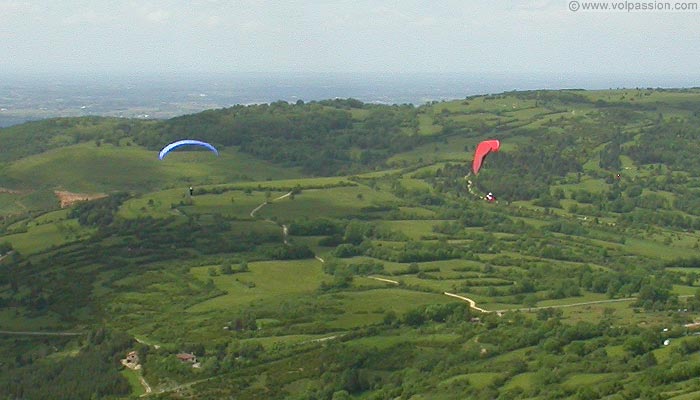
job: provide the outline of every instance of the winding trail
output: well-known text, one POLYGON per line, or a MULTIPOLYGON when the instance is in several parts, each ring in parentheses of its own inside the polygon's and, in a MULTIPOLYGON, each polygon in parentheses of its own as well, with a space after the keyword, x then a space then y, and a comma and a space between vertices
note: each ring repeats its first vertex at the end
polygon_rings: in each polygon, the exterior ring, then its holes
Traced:
MULTIPOLYGON (((144 393, 139 396, 141 397, 147 396, 152 393, 152 389, 143 376, 143 369, 139 369, 139 380, 144 389, 144 393)), ((139 343, 159 349, 160 345, 155 344, 151 343, 137 337, 134 337, 134 340, 139 343)))
MULTIPOLYGON (((255 213, 262 209, 266 205, 275 201, 283 199, 292 195, 294 191, 290 191, 283 195, 269 201, 265 201, 259 205, 250 212, 250 218, 256 218, 255 213)), ((264 221, 278 225, 281 227, 283 235, 283 240, 285 245, 289 245, 288 238, 288 228, 285 224, 280 224, 270 219, 264 219, 264 221)))
MULTIPOLYGON (((520 311, 528 312, 542 309, 557 308, 564 308, 581 306, 603 304, 610 303, 636 301, 637 297, 631 297, 615 299, 601 300, 583 302, 564 304, 558 304, 552 305, 520 308, 493 310, 487 310, 477 306, 476 302, 469 298, 451 293, 445 292, 442 294, 465 301, 469 304, 471 308, 484 313, 490 313, 494 312, 500 315, 505 312, 520 311)), ((678 298, 684 298, 694 296, 692 295, 682 295, 678 298)))
POLYGON ((456 298, 467 302, 470 306, 470 308, 472 308, 483 313, 489 313, 493 311, 486 310, 477 306, 475 301, 469 298, 455 294, 447 292, 443 292, 444 295, 456 298))
POLYGON ((255 213, 265 206, 266 205, 275 201, 280 200, 287 197, 292 195, 294 191, 291 191, 283 195, 269 201, 265 201, 259 205, 249 213, 252 218, 255 218, 255 213))
POLYGON ((150 386, 146 381, 143 376, 139 376, 139 379, 141 384, 144 388, 145 393, 144 393, 140 396, 143 397, 150 394, 152 391, 151 387, 150 386))
POLYGON ((251 218, 255 218, 255 213, 261 209, 263 207, 269 203, 266 201, 262 203, 250 212, 250 214, 251 218))

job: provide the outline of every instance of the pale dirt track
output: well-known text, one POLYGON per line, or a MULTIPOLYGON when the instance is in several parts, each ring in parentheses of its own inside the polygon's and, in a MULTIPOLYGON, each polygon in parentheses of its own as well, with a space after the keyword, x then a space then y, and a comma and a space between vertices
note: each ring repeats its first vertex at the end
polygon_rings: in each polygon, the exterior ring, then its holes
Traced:
POLYGON ((368 276, 368 278, 376 280, 393 284, 397 285, 401 284, 397 281, 384 278, 376 277, 372 276, 368 276))
POLYGON ((476 310, 484 313, 488 313, 492 311, 490 311, 486 310, 477 306, 475 301, 466 297, 451 293, 447 292, 442 293, 447 296, 453 297, 467 302, 470 306, 470 308, 472 308, 476 310))
POLYGON ((14 331, 0 330, 0 334, 9 335, 37 336, 79 336, 84 335, 84 333, 76 332, 56 332, 34 331, 14 331))
POLYGON ((141 384, 144 388, 145 393, 140 396, 145 396, 151 393, 152 391, 151 387, 150 386, 143 377, 144 376, 139 376, 139 379, 141 384))
POLYGON ((499 310, 496 312, 517 311, 526 311, 543 309, 554 308, 561 308, 581 306, 590 305, 610 303, 620 302, 624 302, 638 300, 634 297, 630 297, 628 298, 613 299, 593 301, 565 304, 546 306, 540 306, 528 308, 509 309, 503 310, 499 310))
MULTIPOLYGON (((291 191, 270 201, 266 201, 262 203, 255 208, 250 213, 251 218, 255 218, 255 213, 262 209, 266 205, 275 201, 280 200, 292 195, 294 193, 291 191)), ((285 245, 289 245, 288 238, 288 227, 285 225, 281 225, 274 221, 269 219, 264 219, 264 221, 278 225, 281 227, 283 236, 283 241, 285 245)))
POLYGON ((289 196, 294 192, 291 191, 283 195, 269 201, 270 202, 266 201, 257 206, 256 208, 251 211, 250 216, 255 219, 255 213, 268 204, 275 201, 280 200, 289 196))

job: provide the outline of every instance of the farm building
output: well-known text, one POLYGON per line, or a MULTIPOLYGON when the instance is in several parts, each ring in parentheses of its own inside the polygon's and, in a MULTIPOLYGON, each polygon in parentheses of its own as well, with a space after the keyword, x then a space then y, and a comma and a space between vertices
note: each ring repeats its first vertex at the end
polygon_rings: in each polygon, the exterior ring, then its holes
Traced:
POLYGON ((196 356, 194 354, 190 353, 180 353, 175 356, 182 362, 185 363, 193 363, 193 364, 197 362, 196 356))

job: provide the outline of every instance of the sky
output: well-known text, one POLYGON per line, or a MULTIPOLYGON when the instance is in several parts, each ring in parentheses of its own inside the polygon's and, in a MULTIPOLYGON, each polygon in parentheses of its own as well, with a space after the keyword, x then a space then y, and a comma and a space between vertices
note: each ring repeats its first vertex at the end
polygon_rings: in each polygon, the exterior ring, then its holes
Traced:
POLYGON ((138 1, 122 0, 0 0, 0 72, 15 74, 145 74, 172 75, 194 73, 240 73, 249 72, 282 73, 507 73, 657 75, 699 76, 700 59, 700 11, 587 11, 582 8, 583 0, 574 5, 568 0, 535 1, 451 0, 414 1, 362 0, 267 0, 142 0, 138 1))

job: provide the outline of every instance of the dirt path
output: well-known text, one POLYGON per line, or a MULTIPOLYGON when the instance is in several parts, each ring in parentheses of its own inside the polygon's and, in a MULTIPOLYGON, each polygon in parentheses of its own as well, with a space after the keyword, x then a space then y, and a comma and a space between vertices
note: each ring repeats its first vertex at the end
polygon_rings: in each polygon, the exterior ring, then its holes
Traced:
POLYGON ((1 256, 0 257, 0 262, 10 255, 14 253, 14 250, 10 250, 9 252, 1 256))
POLYGON ((35 336, 79 336, 84 335, 84 333, 76 332, 56 332, 34 331, 14 331, 0 330, 0 334, 11 335, 35 336))
POLYGON ((152 392, 152 390, 150 386, 143 377, 144 376, 139 376, 139 379, 141 384, 144 388, 145 393, 140 396, 142 397, 148 395, 152 392))
MULTIPOLYGON (((637 300, 637 297, 632 297, 616 299, 601 300, 575 303, 532 307, 495 310, 487 310, 477 306, 475 301, 469 298, 451 293, 445 292, 442 294, 465 301, 469 304, 471 308, 484 313, 489 313, 494 312, 500 314, 511 311, 531 311, 552 308, 563 308, 610 303, 621 302, 625 302, 637 300)), ((680 297, 678 298, 687 297, 691 295, 685 295, 680 297)))
POLYGON ((157 344, 150 343, 144 340, 137 337, 134 337, 134 340, 138 341, 137 342, 145 345, 154 347, 155 349, 159 349, 161 346, 157 344))
MULTIPOLYGON (((262 209, 266 205, 275 201, 283 199, 292 195, 294 193, 291 191, 270 201, 265 201, 259 205, 250 212, 250 217, 255 219, 255 213, 262 209)), ((280 226, 282 230, 283 237, 283 241, 285 245, 289 245, 288 238, 288 228, 286 225, 280 224, 272 220, 268 219, 263 219, 267 222, 275 224, 280 226)))
POLYGON ((401 284, 397 281, 384 278, 376 277, 372 276, 368 276, 368 278, 380 281, 397 285, 401 284))
POLYGON ((540 306, 528 308, 509 309, 501 310, 495 312, 518 311, 527 311, 543 309, 552 308, 561 308, 581 306, 590 305, 610 303, 620 302, 624 302, 637 300, 637 297, 630 297, 628 298, 612 299, 583 302, 567 304, 563 304, 547 306, 540 306))
POLYGON ((493 312, 484 309, 477 306, 475 301, 469 298, 455 294, 447 292, 445 292, 442 294, 452 297, 465 301, 471 306, 469 307, 484 313, 488 313, 493 312))
POLYGON ((20 194, 26 193, 26 191, 22 191, 0 187, 0 193, 15 194, 19 195, 20 194))
POLYGON ((269 201, 265 201, 259 205, 249 213, 252 218, 255 218, 255 213, 268 204, 275 201, 280 200, 287 197, 292 195, 294 193, 291 191, 283 195, 269 201))
POLYGON ((288 227, 284 224, 280 226, 282 226, 283 234, 283 240, 285 245, 288 245, 288 227))
POLYGON ((313 339, 307 341, 302 343, 320 343, 338 338, 343 336, 345 335, 334 335, 330 336, 321 338, 313 339))
POLYGON ((282 199, 292 195, 294 193, 291 191, 287 193, 272 200, 273 201, 281 200, 282 199))
MULTIPOLYGON (((152 389, 143 376, 143 370, 141 367, 139 370, 139 380, 144 389, 144 393, 140 397, 146 396, 152 393, 152 389)), ((134 336, 134 340, 141 344, 153 347, 156 349, 160 349, 160 346, 156 344, 150 343, 144 340, 134 336)))
POLYGON ((263 207, 269 203, 267 201, 262 203, 250 212, 250 216, 253 218, 255 218, 255 213, 261 209, 263 207))

